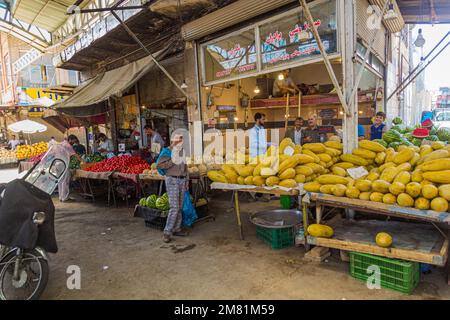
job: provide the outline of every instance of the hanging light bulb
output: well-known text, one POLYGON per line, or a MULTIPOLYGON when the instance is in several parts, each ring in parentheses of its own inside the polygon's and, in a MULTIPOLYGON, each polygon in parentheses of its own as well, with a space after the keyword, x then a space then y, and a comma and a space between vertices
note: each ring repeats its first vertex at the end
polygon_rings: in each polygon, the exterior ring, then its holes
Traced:
POLYGON ((260 93, 260 89, 257 85, 254 90, 255 95, 256 94, 259 94, 260 93))
POLYGON ((280 80, 284 80, 285 78, 283 73, 281 73, 278 75, 278 79, 280 80))
POLYGON ((418 36, 415 42, 414 43, 415 46, 421 48, 424 46, 426 41, 425 40, 422 34, 422 29, 419 29, 418 32, 418 36))
POLYGON ((181 85, 181 89, 187 89, 188 87, 184 79, 183 82, 181 85))
POLYGON ((389 10, 387 12, 384 16, 385 21, 386 20, 390 20, 398 18, 398 14, 395 12, 393 3, 391 2, 389 6, 389 10))
POLYGON ((206 85, 205 90, 209 91, 207 90, 210 90, 210 88, 211 87, 207 86, 206 85))

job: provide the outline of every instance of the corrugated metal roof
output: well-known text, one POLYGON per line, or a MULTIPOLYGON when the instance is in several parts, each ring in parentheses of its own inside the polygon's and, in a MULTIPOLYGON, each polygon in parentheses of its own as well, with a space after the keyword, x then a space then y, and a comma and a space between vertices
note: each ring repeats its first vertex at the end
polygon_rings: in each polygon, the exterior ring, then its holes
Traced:
MULTIPOLYGON (((52 33, 67 20, 69 16, 66 14, 67 8, 74 4, 75 0, 16 0, 14 7, 12 9, 12 13, 14 17, 27 23, 32 24, 47 30, 52 33)), ((85 1, 80 7, 84 7, 90 1, 85 1)))

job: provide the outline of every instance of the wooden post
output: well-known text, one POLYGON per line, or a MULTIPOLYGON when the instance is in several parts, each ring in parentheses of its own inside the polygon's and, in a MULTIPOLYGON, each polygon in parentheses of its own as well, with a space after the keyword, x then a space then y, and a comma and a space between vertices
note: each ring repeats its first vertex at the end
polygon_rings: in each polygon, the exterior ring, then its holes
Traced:
POLYGON ((239 230, 240 239, 243 240, 244 240, 243 230, 241 217, 240 213, 239 200, 239 191, 235 190, 237 191, 234 191, 235 209, 237 221, 238 226, 239 230))
POLYGON ((290 95, 288 92, 287 97, 285 113, 285 131, 286 131, 288 127, 289 115, 289 109, 290 99, 290 95))
MULTIPOLYGON (((335 88, 340 101, 344 110, 347 115, 350 115, 350 110, 349 110, 347 101, 340 86, 331 64, 319 34, 316 27, 314 27, 314 20, 311 13, 309 8, 305 0, 299 0, 301 6, 303 7, 303 11, 308 22, 312 26, 311 30, 317 43, 319 49, 321 53, 327 70, 335 88)), ((346 15, 344 20, 347 21, 346 15)), ((353 2, 351 1, 343 1, 346 2, 353 2)), ((354 17, 351 17, 352 22, 354 17)), ((354 29, 352 25, 352 31, 354 29)), ((344 44, 347 45, 347 43, 344 44)))
POLYGON ((349 153, 357 147, 358 107, 358 102, 357 95, 352 97, 352 89, 355 81, 354 64, 353 60, 356 43, 356 37, 355 22, 356 12, 353 1, 341 1, 341 16, 344 17, 343 22, 343 35, 342 35, 345 46, 342 46, 343 64, 343 88, 344 94, 347 100, 347 104, 350 109, 350 113, 344 113, 343 120, 343 134, 344 152, 349 153))
POLYGON ((298 98, 298 117, 301 117, 301 105, 302 95, 301 91, 299 91, 298 98))

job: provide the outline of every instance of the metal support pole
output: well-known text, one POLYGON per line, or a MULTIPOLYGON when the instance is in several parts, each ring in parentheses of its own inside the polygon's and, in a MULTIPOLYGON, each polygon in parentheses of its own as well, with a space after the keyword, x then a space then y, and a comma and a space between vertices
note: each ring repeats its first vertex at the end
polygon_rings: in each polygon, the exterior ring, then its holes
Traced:
POLYGON ((189 97, 188 95, 181 87, 165 68, 156 60, 152 54, 138 38, 134 33, 120 18, 114 11, 111 11, 112 15, 118 20, 121 25, 126 31, 134 40, 147 54, 151 59, 169 79, 175 86, 187 99, 190 104, 195 105, 196 105, 196 102, 189 97))
MULTIPOLYGON (((369 46, 367 48, 363 61, 356 79, 351 93, 350 98, 349 104, 351 104, 355 99, 356 94, 357 96, 357 91, 367 64, 367 61, 370 55, 373 44, 374 44, 379 31, 382 29, 380 28, 376 28, 378 29, 375 29, 371 36, 371 38, 369 42, 369 46)), ((381 21, 383 18, 384 14, 388 8, 388 6, 390 2, 390 0, 386 0, 383 7, 379 17, 380 21, 380 25, 381 25, 381 21)))
POLYGON ((308 22, 311 26, 311 30, 313 34, 318 46, 324 60, 324 63, 338 95, 339 99, 346 114, 350 116, 350 111, 346 100, 340 86, 331 64, 319 34, 317 30, 314 25, 314 20, 307 4, 305 0, 299 0, 300 4, 303 8, 306 18, 308 22))

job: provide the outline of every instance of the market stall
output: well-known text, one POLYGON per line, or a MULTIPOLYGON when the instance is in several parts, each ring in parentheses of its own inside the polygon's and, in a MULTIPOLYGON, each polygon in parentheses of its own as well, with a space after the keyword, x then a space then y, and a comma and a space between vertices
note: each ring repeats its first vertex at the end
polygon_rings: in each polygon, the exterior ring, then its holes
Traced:
MULTIPOLYGON (((311 193, 304 197, 303 202, 309 203, 315 206, 315 220, 318 225, 323 222, 322 215, 326 207, 348 209, 384 216, 393 217, 420 222, 428 222, 429 226, 423 224, 400 221, 390 221, 368 220, 349 221, 344 219, 338 219, 329 224, 334 230, 333 238, 326 238, 310 236, 306 231, 306 241, 310 245, 333 248, 342 250, 374 254, 380 256, 424 263, 445 267, 448 257, 448 235, 440 229, 442 225, 450 225, 450 213, 401 207, 397 205, 387 204, 357 199, 351 199, 316 193, 311 193), (384 248, 377 245, 375 239, 377 234, 382 231, 394 235, 395 241, 395 247, 384 248)), ((308 217, 306 213, 304 217, 305 224, 303 229, 308 230, 308 217)))

